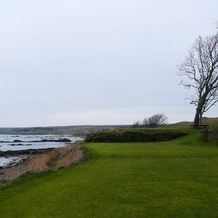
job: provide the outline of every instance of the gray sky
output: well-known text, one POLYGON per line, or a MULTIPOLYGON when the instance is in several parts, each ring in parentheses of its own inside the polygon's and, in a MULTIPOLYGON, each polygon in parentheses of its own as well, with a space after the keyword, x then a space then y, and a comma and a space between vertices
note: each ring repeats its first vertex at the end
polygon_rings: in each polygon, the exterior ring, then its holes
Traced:
MULTIPOLYGON (((200 35, 205 36, 216 32, 215 23, 218 19, 217 13, 218 5, 218 0, 185 0, 181 1, 169 0, 112 0, 108 1, 96 0, 39 0, 35 1, 27 0, 0 0, 0 7, 0 96, 1 101, 0 114, 0 126, 33 126, 56 125, 99 124, 127 124, 159 112, 166 113, 170 122, 185 120, 192 120, 194 113, 194 108, 184 99, 190 95, 188 91, 179 86, 178 67, 183 61, 194 40, 200 35)), ((217 116, 217 106, 205 115, 212 116, 217 116)))

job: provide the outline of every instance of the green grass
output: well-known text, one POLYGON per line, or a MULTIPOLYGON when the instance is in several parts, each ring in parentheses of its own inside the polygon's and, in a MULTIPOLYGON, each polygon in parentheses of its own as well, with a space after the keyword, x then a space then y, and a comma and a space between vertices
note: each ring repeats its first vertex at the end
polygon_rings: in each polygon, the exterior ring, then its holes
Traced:
POLYGON ((218 144, 209 143, 205 144, 198 139, 199 136, 197 131, 191 131, 189 135, 179 139, 170 142, 148 143, 86 143, 82 146, 89 151, 89 158, 77 166, 47 173, 28 175, 7 186, 0 189, 0 217, 4 218, 11 217, 55 217, 59 218, 64 217, 97 217, 101 218, 108 217, 208 217, 217 217, 218 205, 218 144))

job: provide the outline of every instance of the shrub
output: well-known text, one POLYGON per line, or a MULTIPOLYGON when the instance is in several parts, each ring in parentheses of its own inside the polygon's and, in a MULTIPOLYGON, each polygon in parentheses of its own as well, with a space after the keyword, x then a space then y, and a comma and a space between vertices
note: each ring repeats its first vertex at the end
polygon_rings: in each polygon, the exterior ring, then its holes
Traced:
POLYGON ((166 124, 167 120, 167 117, 163 114, 154 114, 153 116, 149 117, 149 118, 144 120, 145 127, 146 126, 150 127, 152 128, 160 126, 166 124))
POLYGON ((203 129, 201 136, 202 134, 202 138, 204 141, 213 142, 217 142, 218 140, 218 129, 205 129, 204 131, 203 129))
POLYGON ((165 125, 166 123, 167 125, 167 119, 168 119, 166 115, 162 113, 157 113, 159 114, 155 114, 148 118, 146 118, 141 122, 138 121, 133 124, 132 127, 132 128, 145 127, 153 128, 165 125))
POLYGON ((86 140, 88 142, 147 142, 162 141, 166 141, 178 138, 179 137, 186 135, 186 133, 175 131, 154 131, 134 130, 136 131, 130 130, 101 130, 95 133, 91 133, 87 135, 86 140))
POLYGON ((138 120, 137 122, 135 122, 132 126, 132 128, 139 128, 140 126, 140 124, 138 120))

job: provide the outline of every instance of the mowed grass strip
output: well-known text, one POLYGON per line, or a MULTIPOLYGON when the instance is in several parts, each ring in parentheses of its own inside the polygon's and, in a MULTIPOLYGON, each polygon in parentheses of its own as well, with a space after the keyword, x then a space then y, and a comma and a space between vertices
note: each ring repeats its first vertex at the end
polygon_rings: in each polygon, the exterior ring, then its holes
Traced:
POLYGON ((172 141, 167 142, 145 143, 86 143, 82 145, 90 152, 91 157, 87 160, 76 166, 56 171, 40 174, 28 175, 20 179, 8 186, 0 189, 0 217, 72 217, 97 217, 101 218, 108 217, 217 217, 218 205, 218 145, 214 144, 206 144, 199 141, 197 133, 193 133, 185 137, 172 141))

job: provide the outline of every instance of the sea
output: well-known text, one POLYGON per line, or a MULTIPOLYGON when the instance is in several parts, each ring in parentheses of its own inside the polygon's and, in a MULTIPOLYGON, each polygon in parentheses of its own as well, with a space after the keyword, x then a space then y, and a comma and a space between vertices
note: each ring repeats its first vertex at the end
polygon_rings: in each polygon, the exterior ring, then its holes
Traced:
MULTIPOLYGON (((0 151, 15 151, 33 149, 38 149, 55 148, 62 147, 66 145, 68 143, 73 143, 79 140, 81 140, 84 138, 67 135, 0 135, 0 151), (61 140, 65 141, 66 138, 70 141, 68 142, 60 142, 61 140)), ((22 160, 22 156, 18 156, 2 157, 0 155, 0 167, 5 167, 12 164, 12 163, 16 163, 22 160)))

